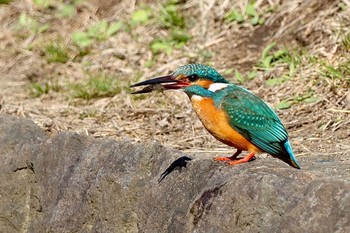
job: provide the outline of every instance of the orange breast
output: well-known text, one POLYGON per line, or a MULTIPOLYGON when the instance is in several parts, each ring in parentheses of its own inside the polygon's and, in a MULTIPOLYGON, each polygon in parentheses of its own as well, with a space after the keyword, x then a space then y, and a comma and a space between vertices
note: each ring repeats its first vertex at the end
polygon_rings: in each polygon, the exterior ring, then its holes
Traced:
POLYGON ((201 121, 205 127, 215 138, 224 143, 228 145, 244 151, 260 152, 260 150, 241 135, 229 125, 228 120, 225 114, 222 110, 218 109, 214 106, 214 101, 209 98, 201 98, 203 99, 195 98, 191 98, 192 103, 194 109, 201 121))

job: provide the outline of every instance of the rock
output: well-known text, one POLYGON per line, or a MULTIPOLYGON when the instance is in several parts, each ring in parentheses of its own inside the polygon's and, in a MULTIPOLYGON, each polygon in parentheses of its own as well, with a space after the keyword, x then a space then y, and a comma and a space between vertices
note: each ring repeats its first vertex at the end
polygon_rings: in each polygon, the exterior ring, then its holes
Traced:
POLYGON ((41 220, 41 214, 40 195, 41 195, 32 166, 30 157, 37 153, 37 149, 41 143, 45 142, 47 138, 41 130, 32 121, 25 119, 19 119, 9 116, 0 115, 0 203, 0 232, 27 232, 41 220))
POLYGON ((165 148, 156 143, 150 145, 132 144, 127 141, 116 142, 110 139, 97 139, 69 132, 60 133, 51 138, 46 137, 41 130, 28 120, 5 116, 0 116, 0 154, 2 162, 0 173, 1 198, 0 203, 0 232, 167 232, 350 232, 350 181, 349 160, 322 159, 311 156, 300 160, 302 170, 294 169, 274 158, 257 159, 253 162, 232 167, 213 161, 207 156, 202 157, 184 154, 178 151, 165 148), (159 183, 160 176, 174 161, 184 155, 193 158, 180 170, 174 170, 159 183))

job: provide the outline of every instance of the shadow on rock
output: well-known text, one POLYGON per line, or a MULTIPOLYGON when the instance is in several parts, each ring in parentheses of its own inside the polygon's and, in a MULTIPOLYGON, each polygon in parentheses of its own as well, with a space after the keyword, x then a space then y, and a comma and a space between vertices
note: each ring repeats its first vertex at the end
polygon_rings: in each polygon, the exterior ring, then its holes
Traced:
POLYGON ((174 161, 161 175, 158 181, 159 184, 166 176, 167 176, 172 172, 175 170, 177 170, 181 171, 184 166, 186 168, 188 161, 192 160, 192 159, 186 156, 182 156, 174 161))

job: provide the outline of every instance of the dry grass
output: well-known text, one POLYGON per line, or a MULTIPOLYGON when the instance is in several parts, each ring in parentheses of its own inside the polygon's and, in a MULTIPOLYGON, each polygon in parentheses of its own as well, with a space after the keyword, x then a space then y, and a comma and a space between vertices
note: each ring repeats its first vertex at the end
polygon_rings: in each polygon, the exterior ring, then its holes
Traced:
POLYGON ((255 7, 258 15, 264 22, 260 25, 253 25, 247 15, 242 23, 225 21, 225 15, 233 9, 244 12, 248 0, 233 4, 229 1, 204 0, 200 1, 180 1, 176 15, 183 16, 185 26, 180 29, 192 36, 183 46, 175 46, 171 52, 153 52, 150 45, 155 39, 176 40, 171 36, 175 29, 162 23, 164 6, 154 1, 83 1, 73 7, 73 17, 61 16, 64 5, 63 1, 50 1, 49 7, 39 6, 30 1, 15 0, 0 7, 0 64, 1 112, 13 115, 31 118, 50 134, 66 130, 71 130, 97 137, 108 137, 146 143, 156 139, 165 145, 191 152, 208 151, 215 153, 233 152, 231 149, 217 142, 205 131, 193 112, 186 96, 179 92, 153 93, 147 96, 131 96, 127 87, 130 83, 168 73, 180 65, 192 62, 211 64, 233 82, 237 82, 232 68, 244 75, 252 71, 256 72, 254 78, 245 81, 242 85, 251 90, 274 106, 286 100, 291 106, 278 112, 289 131, 297 156, 306 156, 312 154, 322 154, 327 157, 350 157, 350 63, 346 37, 350 31, 350 2, 346 0, 326 1, 304 1, 256 0, 255 7), (122 21, 124 26, 113 35, 102 40, 95 39, 85 48, 79 48, 72 40, 72 34, 77 31, 84 32, 101 20, 109 22, 122 21), (89 78, 103 75, 118 80, 116 94, 99 95, 84 99, 76 98, 72 84, 87 85, 89 78), (278 61, 268 70, 256 67, 263 51, 272 41, 277 43, 272 52, 286 48, 298 61, 278 61), (130 24, 134 11, 151 8, 152 15, 143 23, 130 24), (283 84, 271 86, 266 81, 284 76, 288 76, 283 84), (36 23, 19 26, 19 22, 24 13, 36 23), (56 53, 54 49, 48 54, 47 48, 52 44, 64 50, 56 53), (62 62, 55 62, 58 56, 63 56, 62 62), (293 62, 294 72, 290 71, 293 62))

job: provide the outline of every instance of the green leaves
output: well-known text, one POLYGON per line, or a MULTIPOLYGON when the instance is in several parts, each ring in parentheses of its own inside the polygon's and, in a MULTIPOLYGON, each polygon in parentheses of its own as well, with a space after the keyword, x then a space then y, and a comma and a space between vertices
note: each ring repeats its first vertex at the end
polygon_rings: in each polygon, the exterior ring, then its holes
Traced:
POLYGON ((89 75, 89 80, 85 83, 73 83, 69 84, 72 96, 75 98, 79 98, 87 100, 94 99, 92 98, 110 97, 115 95, 119 93, 122 89, 122 87, 120 83, 116 77, 106 76, 108 75, 102 74, 99 74, 95 75, 89 75))
POLYGON ((281 102, 275 105, 276 110, 277 109, 281 109, 279 110, 283 109, 287 109, 290 108, 293 104, 291 101, 283 100, 281 102))
POLYGON ((270 71, 277 67, 282 68, 281 70, 283 73, 276 78, 271 78, 266 81, 269 86, 274 86, 279 85, 288 80, 294 75, 300 62, 299 55, 291 52, 287 48, 282 48, 277 50, 275 49, 277 45, 273 42, 265 47, 265 48, 262 52, 262 54, 257 65, 257 68, 266 71, 270 71))
POLYGON ((244 15, 240 12, 234 9, 233 10, 227 13, 224 17, 225 21, 227 22, 231 22, 236 21, 238 23, 243 23, 244 21, 244 15))
POLYGON ((62 43, 54 42, 52 42, 44 47, 44 52, 48 62, 52 62, 63 63, 67 62, 69 59, 69 57, 67 49, 62 43))
POLYGON ((86 47, 90 45, 96 40, 100 41, 105 40, 111 36, 116 33, 122 28, 123 24, 121 21, 117 21, 110 24, 108 24, 106 20, 103 20, 88 28, 87 31, 83 32, 74 32, 72 35, 72 39, 74 43, 78 46, 82 48, 86 47))
POLYGON ((169 30, 169 36, 161 38, 156 38, 150 43, 150 47, 153 54, 158 54, 164 52, 169 55, 174 49, 179 48, 183 46, 192 38, 191 35, 184 30, 186 25, 185 23, 185 19, 178 8, 178 1, 174 0, 168 0, 165 4, 160 10, 157 18, 162 26, 169 30))
POLYGON ((83 48, 88 46, 93 43, 93 38, 92 38, 87 34, 89 33, 83 32, 74 32, 72 35, 72 39, 74 43, 78 46, 83 48))
POLYGON ((164 52, 169 55, 173 50, 175 48, 179 48, 185 45, 188 40, 192 37, 187 33, 183 31, 179 30, 179 31, 174 30, 171 34, 171 37, 167 38, 158 38, 152 41, 150 45, 151 51, 155 54, 162 52, 164 52))
POLYGON ((58 14, 59 14, 60 17, 65 18, 72 18, 76 13, 76 7, 70 4, 67 4, 63 5, 61 9, 60 9, 58 14))
POLYGON ((159 18, 162 25, 165 27, 170 29, 176 27, 183 29, 185 26, 185 19, 179 11, 177 5, 178 1, 174 1, 170 0, 165 3, 164 7, 161 7, 159 14, 159 18))
POLYGON ((35 19, 27 15, 26 13, 22 12, 18 19, 17 28, 19 30, 21 30, 33 33, 34 34, 45 32, 50 26, 48 23, 44 24, 42 24, 38 23, 35 19))
POLYGON ((144 9, 140 9, 136 11, 132 14, 131 21, 131 23, 135 25, 138 24, 147 24, 149 22, 151 14, 151 10, 150 8, 146 8, 144 9))
POLYGON ((36 82, 30 83, 29 88, 29 94, 33 97, 39 97, 52 91, 54 92, 58 92, 61 88, 58 84, 57 82, 50 81, 46 81, 48 82, 42 83, 36 82))
POLYGON ((155 39, 157 40, 153 40, 150 45, 151 51, 155 54, 162 52, 164 52, 169 55, 172 52, 173 48, 171 41, 164 40, 160 39, 155 39))
POLYGON ((235 78, 238 82, 242 84, 243 83, 248 80, 254 79, 256 77, 257 73, 256 71, 253 71, 245 73, 244 75, 242 74, 237 70, 235 70, 235 78))
POLYGON ((109 37, 113 35, 119 31, 123 26, 123 23, 120 21, 116 21, 118 22, 111 23, 108 28, 106 32, 106 36, 109 37))
POLYGON ((301 103, 299 102, 308 103, 316 103, 320 101, 321 101, 320 98, 314 95, 314 91, 310 90, 309 91, 301 95, 296 95, 281 101, 277 104, 275 106, 276 109, 287 109, 296 104, 301 103))
POLYGON ((225 15, 224 18, 226 22, 233 22, 242 23, 247 20, 250 20, 250 22, 253 26, 257 25, 261 25, 264 23, 264 19, 260 17, 258 13, 255 8, 254 2, 249 2, 246 6, 245 11, 243 12, 241 12, 235 9, 232 10, 225 15))

